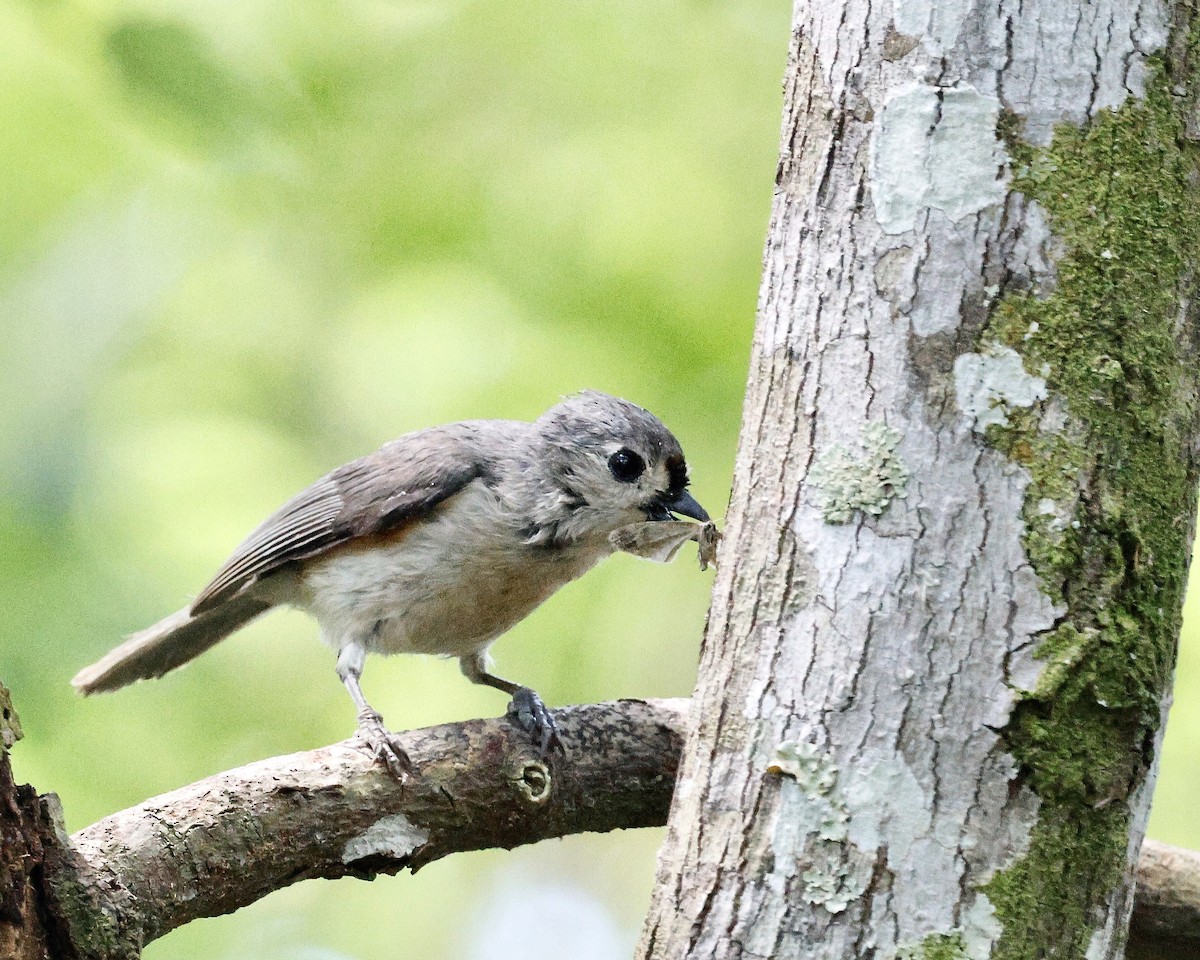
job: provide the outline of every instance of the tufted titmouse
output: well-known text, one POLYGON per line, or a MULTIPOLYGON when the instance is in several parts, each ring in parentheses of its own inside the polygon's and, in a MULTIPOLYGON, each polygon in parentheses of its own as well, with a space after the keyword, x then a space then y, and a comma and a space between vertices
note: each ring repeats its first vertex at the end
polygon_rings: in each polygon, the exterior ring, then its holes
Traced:
POLYGON ((337 672, 358 709, 358 733, 376 756, 401 776, 408 759, 361 692, 360 680, 366 653, 416 652, 456 656, 467 679, 499 689, 513 697, 508 714, 529 731, 543 751, 560 745, 551 715, 533 690, 488 673, 488 647, 556 590, 617 549, 635 549, 640 527, 655 531, 643 541, 673 541, 671 549, 642 551, 643 555, 669 560, 682 541, 668 526, 674 513, 701 521, 711 531, 708 514, 687 491, 687 467, 678 441, 656 417, 630 402, 588 390, 559 403, 534 422, 499 420, 468 421, 406 434, 372 454, 338 468, 293 498, 249 535, 190 606, 141 631, 73 678, 75 689, 85 694, 115 689, 142 678, 157 677, 185 663, 274 606, 289 605, 315 616, 325 641, 337 651, 337 672))

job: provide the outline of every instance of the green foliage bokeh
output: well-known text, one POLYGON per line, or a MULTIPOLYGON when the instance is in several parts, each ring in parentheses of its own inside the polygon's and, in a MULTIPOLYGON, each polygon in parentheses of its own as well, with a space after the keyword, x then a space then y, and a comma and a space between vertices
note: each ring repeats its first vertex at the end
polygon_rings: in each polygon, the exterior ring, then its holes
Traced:
MULTIPOLYGON (((277 613, 167 679, 85 702, 71 694, 68 678, 126 634, 181 606, 264 514, 326 470, 406 430, 468 416, 534 417, 560 395, 589 386, 624 395, 658 412, 685 444, 698 498, 720 515, 728 493, 777 148, 788 5, 768 2, 418 2, 18 0, 0 6, 0 114, 5 132, 0 197, 0 475, 1 679, 11 687, 28 737, 13 754, 19 777, 61 794, 71 828, 229 766, 347 736, 353 713, 310 620, 277 613)), ((613 957, 629 954, 648 895, 659 832, 573 839, 513 853, 458 856, 409 878, 300 884, 231 917, 193 924, 147 949, 153 958, 613 957)), ((689 693, 709 584, 688 555, 665 567, 618 556, 558 596, 496 646, 500 671, 537 687, 550 703, 689 693)), ((454 663, 413 657, 371 661, 364 685, 391 725, 400 728, 501 712, 501 696, 465 683, 454 663)), ((1200 734, 1200 669, 1187 642, 1153 831, 1165 839, 1200 847, 1200 829, 1189 809, 1200 783, 1186 756, 1200 734)))

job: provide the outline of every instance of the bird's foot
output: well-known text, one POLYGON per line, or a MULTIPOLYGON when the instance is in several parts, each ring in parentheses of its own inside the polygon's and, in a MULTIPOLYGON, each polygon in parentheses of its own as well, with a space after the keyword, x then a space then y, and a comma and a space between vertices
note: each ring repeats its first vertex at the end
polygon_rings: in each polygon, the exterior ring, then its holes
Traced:
POLYGON ((376 760, 383 764, 402 784, 413 771, 412 762, 403 748, 399 737, 386 729, 379 714, 374 711, 364 711, 359 714, 356 735, 362 740, 376 760))
POLYGON ((557 724, 537 693, 527 687, 518 687, 507 710, 506 716, 529 734, 543 758, 552 752, 565 753, 565 747, 559 735, 557 724))

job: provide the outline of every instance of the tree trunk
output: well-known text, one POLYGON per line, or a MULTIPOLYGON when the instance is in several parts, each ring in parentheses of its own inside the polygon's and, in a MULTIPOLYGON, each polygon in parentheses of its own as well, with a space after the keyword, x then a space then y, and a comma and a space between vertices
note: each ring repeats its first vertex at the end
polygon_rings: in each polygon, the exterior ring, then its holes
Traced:
POLYGON ((1129 871, 1144 832, 1172 671, 1194 522, 1197 475, 1196 281, 1197 221, 1194 7, 1189 3, 986 0, 896 0, 892 3, 797 1, 785 88, 783 140, 734 489, 686 750, 639 957, 1120 958, 1133 894, 1129 871))
POLYGON ((35 876, 43 859, 38 798, 36 792, 28 786, 18 786, 13 779, 8 750, 23 735, 6 688, 0 685, 0 957, 16 960, 37 960, 48 955, 47 932, 41 920, 39 905, 42 892, 35 876))
POLYGON ((138 954, 121 949, 112 935, 115 924, 102 908, 103 892, 80 884, 76 868, 77 858, 64 832, 61 808, 54 793, 40 796, 32 786, 15 784, 7 751, 23 734, 6 687, 0 683, 0 960, 71 960, 102 956, 107 960, 130 960, 138 954))

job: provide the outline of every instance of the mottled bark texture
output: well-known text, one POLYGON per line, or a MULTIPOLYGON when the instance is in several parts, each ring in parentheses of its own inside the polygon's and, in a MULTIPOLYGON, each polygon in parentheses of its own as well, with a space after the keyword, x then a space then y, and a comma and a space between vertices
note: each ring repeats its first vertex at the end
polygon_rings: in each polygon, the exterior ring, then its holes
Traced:
POLYGON ((79 869, 83 864, 72 849, 64 830, 61 807, 55 794, 38 795, 33 786, 14 783, 8 751, 23 735, 7 689, 0 683, 0 960, 74 960, 81 957, 102 957, 123 960, 137 955, 112 936, 113 920, 104 913, 105 891, 80 882, 79 869))
POLYGON ((16 960, 37 960, 48 955, 47 931, 39 911, 39 904, 44 898, 40 874, 46 840, 42 811, 36 791, 26 785, 18 786, 13 779, 8 751, 23 735, 6 688, 0 685, 0 957, 16 960))
POLYGON ((1101 0, 797 0, 787 69, 782 145, 735 482, 684 760, 640 958, 1120 958, 1132 898, 1131 865, 1143 837, 1169 690, 1195 516, 1197 421, 1195 30, 1191 3, 1101 0))

